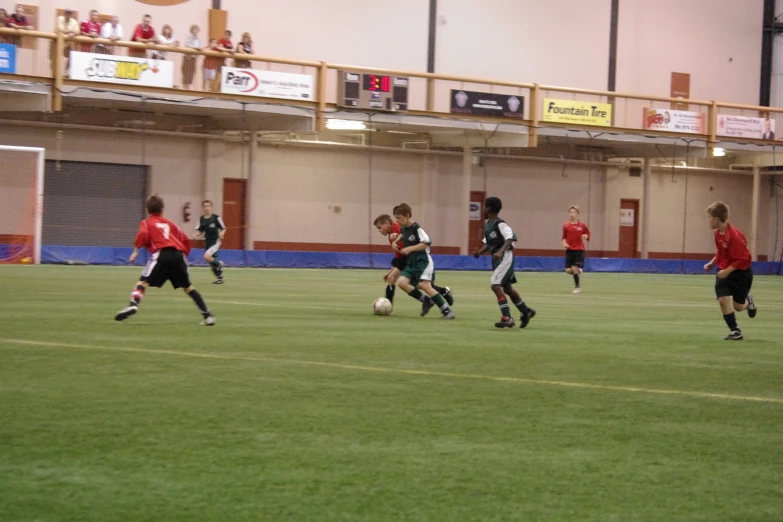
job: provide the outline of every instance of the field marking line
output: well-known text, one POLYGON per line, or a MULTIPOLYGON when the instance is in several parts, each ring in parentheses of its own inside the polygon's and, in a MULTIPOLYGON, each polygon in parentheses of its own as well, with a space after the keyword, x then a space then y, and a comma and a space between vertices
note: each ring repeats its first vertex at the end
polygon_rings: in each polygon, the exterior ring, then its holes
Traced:
POLYGON ((690 397, 777 404, 783 404, 783 398, 748 396, 696 391, 657 389, 632 386, 619 386, 539 379, 430 371, 368 366, 360 365, 268 357, 252 357, 176 351, 172 350, 154 350, 142 348, 101 346, 4 338, 0 338, 0 343, 47 347, 54 347, 138 353, 221 360, 230 360, 273 363, 293 365, 313 366, 355 371, 448 378, 540 385, 558 387, 663 395, 670 395, 690 397))

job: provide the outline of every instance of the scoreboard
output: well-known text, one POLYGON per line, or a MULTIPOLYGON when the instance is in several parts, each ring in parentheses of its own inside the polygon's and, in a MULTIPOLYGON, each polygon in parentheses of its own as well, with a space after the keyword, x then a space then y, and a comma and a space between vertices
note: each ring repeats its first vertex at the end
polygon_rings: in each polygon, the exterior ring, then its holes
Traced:
POLYGON ((390 76, 356 71, 338 70, 338 95, 337 106, 356 109, 366 109, 389 112, 406 111, 408 104, 409 77, 390 76))

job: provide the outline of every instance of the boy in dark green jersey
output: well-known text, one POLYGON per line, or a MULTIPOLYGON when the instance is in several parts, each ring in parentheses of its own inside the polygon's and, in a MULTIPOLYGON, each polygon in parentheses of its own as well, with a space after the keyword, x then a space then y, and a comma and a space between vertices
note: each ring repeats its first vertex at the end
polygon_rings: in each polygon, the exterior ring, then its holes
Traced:
MULTIPOLYGON (((412 211, 409 205, 403 203, 394 208, 394 216, 401 228, 399 239, 403 244, 402 249, 396 242, 392 243, 392 248, 406 257, 406 265, 402 270, 397 282, 397 286, 414 298, 420 301, 425 305, 432 302, 440 308, 443 319, 454 319, 455 316, 444 298, 432 285, 435 274, 433 261, 429 253, 430 238, 420 226, 412 220, 412 211)), ((430 304, 427 309, 422 311, 423 316, 433 304, 430 304)))
POLYGON ((516 281, 514 270, 514 257, 513 253, 514 243, 517 239, 516 235, 510 227, 499 217, 499 213, 502 208, 502 201, 496 197, 489 197, 485 202, 485 221, 483 246, 474 251, 474 257, 479 258, 482 253, 489 251, 492 255, 493 273, 491 277, 491 288, 497 297, 502 316, 500 321, 494 324, 498 328, 512 328, 516 325, 510 314, 510 309, 506 295, 511 297, 512 301, 521 313, 520 322, 520 327, 525 328, 537 312, 526 305, 519 294, 512 286, 516 281))
POLYGON ((214 284, 224 284, 223 271, 223 263, 217 260, 219 249, 225 234, 226 228, 222 219, 217 215, 212 213, 213 203, 209 200, 202 201, 203 215, 199 218, 199 223, 196 229, 198 233, 194 237, 194 239, 205 239, 205 247, 204 260, 209 263, 212 271, 217 278, 214 284))

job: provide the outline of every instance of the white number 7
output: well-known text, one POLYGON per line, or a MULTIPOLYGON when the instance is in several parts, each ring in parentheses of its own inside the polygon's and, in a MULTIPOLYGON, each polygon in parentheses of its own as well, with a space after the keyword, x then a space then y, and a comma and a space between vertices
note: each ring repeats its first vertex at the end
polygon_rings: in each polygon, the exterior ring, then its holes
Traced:
POLYGON ((157 223, 155 226, 163 231, 164 239, 168 240, 170 235, 170 227, 168 224, 164 223, 157 223))

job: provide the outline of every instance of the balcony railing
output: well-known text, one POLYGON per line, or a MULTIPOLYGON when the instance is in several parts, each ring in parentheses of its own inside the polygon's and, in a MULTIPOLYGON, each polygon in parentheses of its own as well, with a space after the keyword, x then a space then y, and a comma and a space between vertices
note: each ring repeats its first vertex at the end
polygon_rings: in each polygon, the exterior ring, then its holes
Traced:
MULTIPOLYGON (((455 89, 512 95, 524 98, 524 119, 492 117, 493 121, 521 124, 529 126, 529 146, 537 146, 540 128, 577 128, 587 130, 608 131, 701 139, 712 145, 718 142, 718 114, 777 119, 783 109, 710 101, 584 89, 454 76, 414 71, 393 70, 255 55, 239 54, 160 45, 107 40, 84 37, 68 37, 54 33, 0 29, 0 43, 16 44, 16 74, 0 74, 0 78, 42 82, 52 86, 52 111, 62 110, 62 94, 65 85, 80 86, 87 83, 92 87, 105 88, 107 84, 71 79, 69 75, 67 55, 71 51, 91 52, 119 56, 131 56, 173 62, 174 82, 171 88, 119 85, 110 88, 139 90, 149 92, 207 93, 211 96, 246 101, 248 97, 220 92, 219 74, 221 65, 313 76, 315 89, 311 99, 288 100, 274 99, 274 103, 311 107, 316 110, 316 126, 322 130, 328 112, 337 108, 338 70, 349 70, 410 78, 408 93, 408 113, 415 115, 484 120, 488 117, 450 113, 451 90, 455 89), (609 104, 612 108, 611 125, 599 127, 544 121, 544 101, 548 98, 609 104), (703 128, 698 132, 683 132, 648 129, 645 125, 646 109, 677 110, 703 114, 703 128)), ((768 143, 759 139, 731 138, 737 141, 768 143)))

